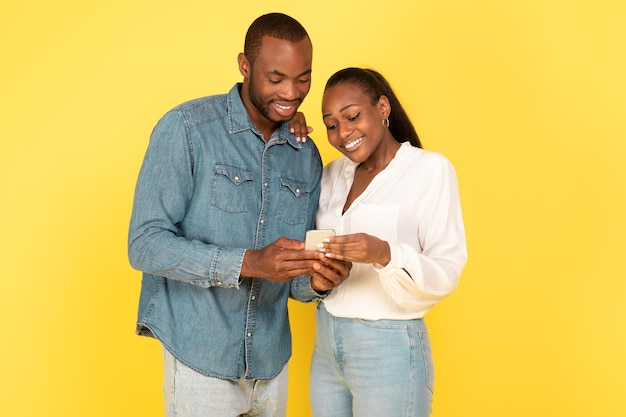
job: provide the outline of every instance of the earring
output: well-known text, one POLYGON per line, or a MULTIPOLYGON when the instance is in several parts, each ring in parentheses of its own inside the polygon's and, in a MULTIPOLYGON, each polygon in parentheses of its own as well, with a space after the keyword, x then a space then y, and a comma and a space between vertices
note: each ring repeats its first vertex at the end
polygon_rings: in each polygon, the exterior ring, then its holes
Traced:
POLYGON ((382 120, 382 124, 383 126, 388 128, 390 124, 389 122, 389 118, 384 118, 386 119, 382 120))

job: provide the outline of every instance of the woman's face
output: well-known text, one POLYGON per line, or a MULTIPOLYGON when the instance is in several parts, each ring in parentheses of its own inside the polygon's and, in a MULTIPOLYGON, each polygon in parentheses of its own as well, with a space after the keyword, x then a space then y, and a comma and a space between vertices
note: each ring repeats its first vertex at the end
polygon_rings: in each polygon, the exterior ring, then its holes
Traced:
POLYGON ((354 162, 361 163, 369 159, 372 154, 376 151, 388 130, 383 126, 382 122, 389 114, 389 104, 386 97, 382 96, 377 103, 372 104, 370 97, 366 96, 360 88, 354 84, 342 83, 329 88, 324 94, 322 104, 323 121, 326 127, 329 143, 354 162))

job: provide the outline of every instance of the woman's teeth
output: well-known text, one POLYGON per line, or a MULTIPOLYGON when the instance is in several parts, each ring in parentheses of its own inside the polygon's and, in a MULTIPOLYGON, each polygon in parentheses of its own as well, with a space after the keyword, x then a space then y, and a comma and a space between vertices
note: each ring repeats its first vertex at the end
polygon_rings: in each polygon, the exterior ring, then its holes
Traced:
POLYGON ((349 150, 362 143, 363 141, 363 136, 345 144, 344 147, 345 149, 349 150))

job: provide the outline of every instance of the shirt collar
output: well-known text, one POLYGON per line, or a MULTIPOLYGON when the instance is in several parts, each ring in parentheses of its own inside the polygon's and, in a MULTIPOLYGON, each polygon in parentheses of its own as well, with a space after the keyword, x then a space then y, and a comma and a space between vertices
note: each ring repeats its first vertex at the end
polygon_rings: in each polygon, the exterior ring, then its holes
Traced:
MULTIPOLYGON (((262 134, 250 119, 241 99, 239 91, 242 83, 237 83, 232 87, 227 96, 227 108, 229 120, 229 133, 233 134, 247 130, 252 130, 257 136, 262 137, 262 134)), ((294 135, 289 130, 289 122, 283 122, 277 130, 278 136, 276 143, 281 144, 286 142, 296 149, 302 148, 302 143, 297 141, 294 135)))
MULTIPOLYGON (((412 146, 408 141, 400 143, 401 145, 393 159, 392 159, 384 170, 391 168, 396 164, 406 159, 411 154, 411 150, 412 146)), ((359 163, 354 162, 347 157, 348 156, 343 156, 345 163, 343 171, 342 171, 344 178, 351 178, 354 176, 355 172, 359 165, 359 163)))

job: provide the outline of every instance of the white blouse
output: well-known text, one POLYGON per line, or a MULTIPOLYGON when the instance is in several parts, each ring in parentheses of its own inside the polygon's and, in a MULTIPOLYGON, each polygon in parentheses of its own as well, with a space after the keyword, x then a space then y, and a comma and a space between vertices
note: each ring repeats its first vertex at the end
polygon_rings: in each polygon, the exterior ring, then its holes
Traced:
POLYGON ((391 250, 391 261, 387 266, 355 263, 350 276, 324 300, 327 311, 336 316, 369 319, 409 319, 420 318, 438 302, 456 289, 461 272, 467 260, 466 243, 455 170, 449 161, 440 154, 414 147, 405 142, 385 169, 378 174, 344 214, 342 210, 352 183, 357 165, 345 156, 329 163, 324 169, 316 228, 335 230, 338 235, 362 232, 375 236, 388 242, 391 250))

